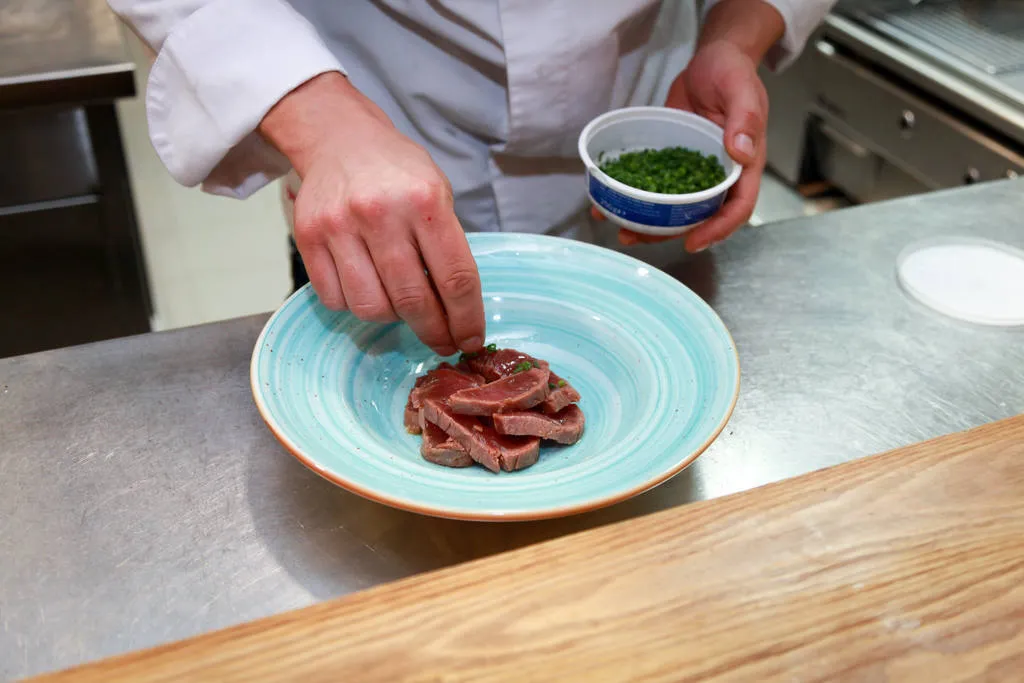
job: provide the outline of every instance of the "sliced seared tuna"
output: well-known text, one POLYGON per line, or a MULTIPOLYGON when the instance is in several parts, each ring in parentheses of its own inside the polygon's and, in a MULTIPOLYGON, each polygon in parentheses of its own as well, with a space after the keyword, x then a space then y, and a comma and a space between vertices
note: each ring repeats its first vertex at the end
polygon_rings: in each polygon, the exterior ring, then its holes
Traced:
POLYGON ((404 411, 404 424, 407 431, 412 434, 422 434, 420 413, 423 396, 436 396, 445 398, 452 393, 467 388, 481 385, 485 382, 482 377, 474 373, 461 371, 447 363, 443 363, 437 368, 425 375, 417 378, 408 398, 404 411))
POLYGON ((481 386, 455 391, 447 401, 455 413, 467 415, 488 416, 498 412, 526 410, 538 405, 547 398, 550 392, 548 369, 533 368, 481 386))
POLYGON ((568 445, 576 443, 583 434, 585 419, 582 411, 577 405, 569 405, 557 414, 548 415, 534 411, 524 411, 495 414, 492 419, 497 434, 515 436, 534 436, 568 445))
POLYGON ((404 425, 407 431, 411 434, 417 435, 422 434, 422 430, 420 412, 413 402, 413 393, 425 383, 431 376, 428 374, 416 378, 413 390, 411 390, 404 411, 404 425))
POLYGON ((425 419, 439 427, 466 450, 472 459, 496 473, 501 470, 512 471, 528 467, 536 462, 539 456, 539 437, 502 436, 497 433, 492 426, 473 416, 455 414, 444 399, 432 398, 425 398, 422 408, 425 419))
POLYGON ((445 365, 429 372, 422 383, 418 383, 411 392, 409 402, 412 408, 419 410, 425 398, 430 397, 446 398, 457 391, 482 385, 484 381, 480 376, 463 372, 449 365, 445 365))
POLYGON ((423 436, 421 444, 420 453, 425 460, 435 464, 450 467, 469 467, 473 465, 474 461, 463 447, 437 426, 425 420, 421 428, 423 436))
POLYGON ((541 439, 567 444, 577 443, 584 430, 584 414, 575 404, 581 396, 566 380, 550 372, 549 363, 513 349, 498 349, 492 345, 478 354, 464 354, 456 366, 444 363, 417 380, 405 406, 404 423, 409 432, 422 434, 421 455, 430 462, 453 467, 464 467, 475 461, 493 472, 523 469, 537 463, 541 439))
POLYGON ((570 405, 579 401, 581 397, 579 393, 565 380, 554 373, 550 373, 549 382, 550 394, 540 406, 542 411, 548 414, 556 414, 570 405))
POLYGON ((422 429, 419 423, 419 415, 420 411, 413 407, 411 398, 411 396, 404 409, 404 425, 406 430, 409 434, 418 435, 422 434, 422 429))
POLYGON ((497 349, 482 351, 474 355, 465 354, 459 364, 484 377, 486 381, 491 382, 507 377, 532 367, 549 369, 548 363, 513 349, 497 349))

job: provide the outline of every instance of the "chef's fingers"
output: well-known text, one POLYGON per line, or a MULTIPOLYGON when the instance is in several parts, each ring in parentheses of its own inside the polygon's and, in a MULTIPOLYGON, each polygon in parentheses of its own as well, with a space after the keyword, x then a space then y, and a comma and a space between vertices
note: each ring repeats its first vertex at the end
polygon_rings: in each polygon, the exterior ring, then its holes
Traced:
POLYGON ((759 154, 754 166, 746 168, 733 188, 719 212, 686 235, 685 246, 689 252, 699 252, 727 237, 740 227, 748 222, 753 213, 758 194, 764 165, 763 154, 759 154))
POLYGON ((451 337, 459 349, 466 352, 476 352, 483 348, 486 328, 480 278, 475 261, 464 233, 452 209, 440 212, 427 214, 434 221, 423 224, 417 232, 418 240, 424 263, 445 310, 451 337))
POLYGON ((757 153, 761 145, 765 130, 767 117, 766 106, 767 98, 762 96, 764 88, 755 72, 737 71, 720 85, 721 95, 724 101, 725 115, 724 138, 726 150, 730 157, 742 165, 747 167, 757 163, 757 153))
POLYGON ((331 253, 323 242, 307 239, 300 237, 301 231, 297 230, 295 236, 296 244, 312 286, 324 306, 332 310, 347 310, 347 305, 337 268, 331 253))
POLYGON ((361 320, 381 323, 394 322, 398 319, 393 310, 390 301, 377 273, 374 263, 364 242, 359 236, 340 231, 332 236, 330 242, 331 252, 337 266, 346 302, 350 311, 361 320))
POLYGON ((408 240, 396 236, 387 244, 374 242, 370 253, 390 301, 392 308, 399 317, 406 322, 421 341, 441 356, 450 356, 457 352, 448 327, 448 322, 441 305, 428 279, 417 246, 408 240))

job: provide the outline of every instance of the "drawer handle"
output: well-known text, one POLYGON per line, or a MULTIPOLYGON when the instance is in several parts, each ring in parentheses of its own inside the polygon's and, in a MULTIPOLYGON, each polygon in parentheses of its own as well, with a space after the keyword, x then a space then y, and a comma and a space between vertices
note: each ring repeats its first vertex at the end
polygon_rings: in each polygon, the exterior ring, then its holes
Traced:
POLYGON ((978 169, 973 167, 969 167, 965 173, 964 178, 964 184, 974 184, 980 181, 981 175, 978 169))
POLYGON ((834 128, 826 124, 822 123, 819 128, 822 134, 834 143, 839 145, 851 154, 860 159, 866 159, 872 156, 871 152, 834 128))
POLYGON ((908 132, 912 131, 916 125, 916 117, 913 111, 909 110, 903 110, 900 119, 900 126, 901 130, 908 132))

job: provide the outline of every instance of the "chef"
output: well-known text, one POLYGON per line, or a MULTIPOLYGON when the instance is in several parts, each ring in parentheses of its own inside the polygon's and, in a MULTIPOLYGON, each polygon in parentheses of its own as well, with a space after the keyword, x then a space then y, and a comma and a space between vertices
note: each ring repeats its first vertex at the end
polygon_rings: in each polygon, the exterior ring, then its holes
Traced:
MULTIPOLYGON (((615 107, 658 103, 693 111, 724 126, 727 152, 745 169, 720 213, 685 237, 685 247, 694 252, 722 240, 751 216, 765 160, 766 94, 757 74, 758 63, 781 69, 797 55, 834 0, 708 0, 700 13, 693 0, 109 0, 111 6, 156 53, 145 96, 151 139, 159 156, 178 183, 242 199, 281 176, 300 259, 323 305, 372 321, 405 321, 426 345, 443 355, 482 348, 485 328, 480 279, 463 231, 540 232, 591 240, 595 232, 586 210, 582 165, 576 154, 577 137, 588 120, 615 107)), ((647 238, 623 232, 619 240, 632 244, 647 238)))

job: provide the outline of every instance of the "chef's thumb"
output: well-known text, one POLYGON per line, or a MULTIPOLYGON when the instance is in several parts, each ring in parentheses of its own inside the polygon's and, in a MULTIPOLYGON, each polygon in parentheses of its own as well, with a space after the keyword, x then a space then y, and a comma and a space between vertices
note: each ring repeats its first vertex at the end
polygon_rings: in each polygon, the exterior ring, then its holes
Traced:
POLYGON ((726 114, 725 137, 726 150, 732 159, 744 166, 752 164, 756 161, 757 150, 765 127, 764 117, 757 89, 751 84, 737 83, 726 94, 726 114))

